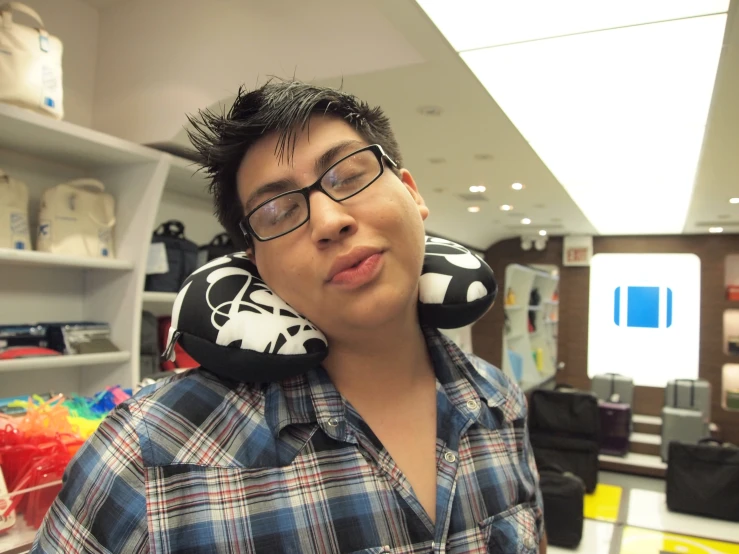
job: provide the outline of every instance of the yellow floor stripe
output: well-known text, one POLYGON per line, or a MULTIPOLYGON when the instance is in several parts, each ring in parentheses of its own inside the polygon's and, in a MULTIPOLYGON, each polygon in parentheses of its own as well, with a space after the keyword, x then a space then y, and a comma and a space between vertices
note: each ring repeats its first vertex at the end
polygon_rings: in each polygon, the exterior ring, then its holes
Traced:
POLYGON ((595 491, 591 494, 585 496, 584 503, 584 518, 614 523, 618 521, 619 510, 622 494, 622 488, 617 486, 602 484, 598 484, 595 491))
POLYGON ((658 554, 663 553, 686 554, 739 554, 739 544, 735 544, 650 530, 629 527, 625 527, 623 533, 620 554, 658 554))

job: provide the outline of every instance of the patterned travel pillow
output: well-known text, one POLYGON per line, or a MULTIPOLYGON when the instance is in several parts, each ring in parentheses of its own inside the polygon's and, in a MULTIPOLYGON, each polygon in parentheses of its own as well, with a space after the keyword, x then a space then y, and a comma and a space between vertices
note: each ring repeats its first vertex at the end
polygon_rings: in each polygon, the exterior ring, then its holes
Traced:
MULTIPOLYGON (((185 280, 174 304, 166 358, 174 356, 174 345, 177 341, 186 352, 208 371, 233 380, 251 382, 268 382, 280 380, 306 372, 320 363, 328 354, 328 344, 322 332, 274 293, 261 279, 255 267, 244 254, 233 254, 209 261, 185 280)), ((466 248, 446 240, 427 236, 423 268, 419 284, 419 316, 421 323, 433 327, 446 329, 463 327, 477 321, 493 304, 497 290, 495 278, 489 266, 466 248)))

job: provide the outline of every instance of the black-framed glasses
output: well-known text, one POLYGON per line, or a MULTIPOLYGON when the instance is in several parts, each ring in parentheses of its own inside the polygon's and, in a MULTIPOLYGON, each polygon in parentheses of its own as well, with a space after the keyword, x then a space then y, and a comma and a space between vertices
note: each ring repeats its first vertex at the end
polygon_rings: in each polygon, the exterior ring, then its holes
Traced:
POLYGON ((315 183, 310 186, 282 193, 260 204, 243 218, 239 224, 247 242, 253 237, 260 241, 268 241, 288 234, 306 223, 310 217, 310 207, 309 196, 312 191, 320 191, 336 202, 341 202, 358 194, 375 182, 384 172, 384 159, 396 169, 398 165, 387 156, 380 145, 374 144, 358 150, 342 158, 326 170, 315 183))

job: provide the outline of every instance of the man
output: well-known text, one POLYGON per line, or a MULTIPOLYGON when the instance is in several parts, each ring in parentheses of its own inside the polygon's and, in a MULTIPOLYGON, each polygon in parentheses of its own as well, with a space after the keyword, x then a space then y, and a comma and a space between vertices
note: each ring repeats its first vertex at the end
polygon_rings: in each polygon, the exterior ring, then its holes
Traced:
POLYGON ((302 376, 271 384, 231 383, 199 369, 168 381, 116 409, 70 465, 64 486, 37 537, 33 552, 292 552, 299 553, 372 552, 545 552, 541 500, 526 424, 525 398, 496 368, 463 353, 434 330, 421 327, 416 305, 424 252, 424 221, 430 213, 410 172, 403 168, 399 149, 386 116, 346 93, 296 82, 273 82, 247 94, 241 90, 229 114, 200 113, 190 136, 211 176, 217 218, 241 244, 271 289, 325 333, 330 351, 323 365, 302 376))

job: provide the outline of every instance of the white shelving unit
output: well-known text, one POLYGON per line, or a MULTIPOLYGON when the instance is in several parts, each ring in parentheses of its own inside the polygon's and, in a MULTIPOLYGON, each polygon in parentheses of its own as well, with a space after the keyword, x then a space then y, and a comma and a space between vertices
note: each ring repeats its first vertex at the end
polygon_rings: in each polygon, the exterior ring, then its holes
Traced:
POLYGON ((515 304, 505 306, 507 326, 503 333, 503 371, 516 379, 523 388, 530 389, 549 380, 555 375, 557 362, 558 310, 558 301, 553 300, 559 284, 559 277, 552 271, 513 264, 506 268, 504 298, 509 298, 509 290, 515 299, 515 304), (513 369, 511 355, 522 358, 520 378, 513 369), (530 304, 531 291, 535 289, 539 291, 541 302, 535 306, 530 304), (529 331, 529 318, 533 319, 535 331, 529 331))
MULTIPOLYGON (((194 174, 196 167, 190 162, 86 128, 55 120, 12 106, 0 104, 0 166, 9 174, 26 183, 30 194, 29 216, 32 233, 35 228, 40 196, 45 189, 74 178, 93 177, 101 180, 116 199, 115 259, 74 258, 30 251, 0 250, 0 325, 79 320, 104 321, 111 325, 112 341, 121 351, 115 353, 46 358, 35 358, 0 362, 1 381, 0 396, 13 396, 46 389, 66 393, 92 394, 110 385, 133 386, 139 379, 140 316, 145 300, 143 293, 148 246, 165 189, 200 200, 206 216, 211 207, 204 201, 207 190, 205 178, 194 174)), ((165 313, 170 310, 174 295, 147 296, 146 302, 157 304, 165 313)))

